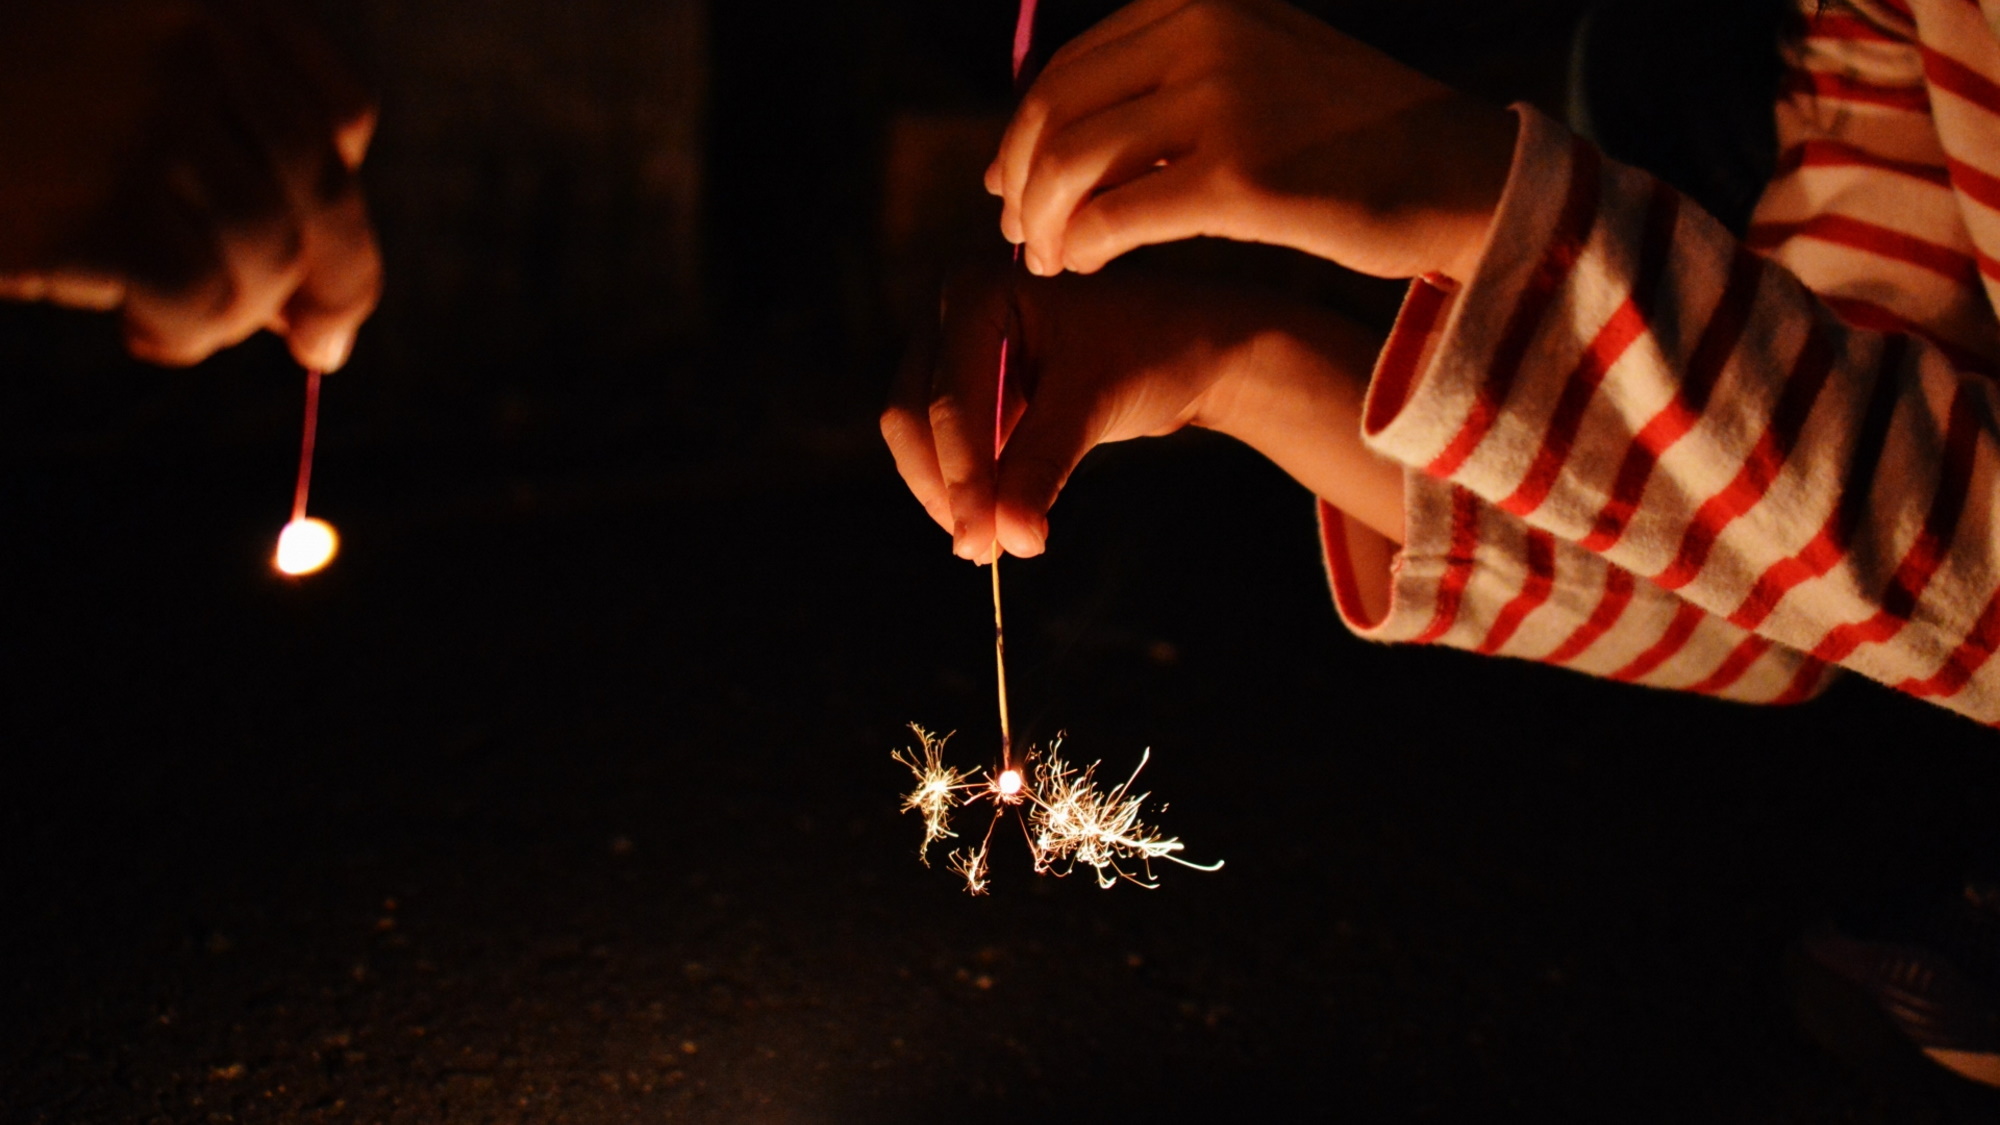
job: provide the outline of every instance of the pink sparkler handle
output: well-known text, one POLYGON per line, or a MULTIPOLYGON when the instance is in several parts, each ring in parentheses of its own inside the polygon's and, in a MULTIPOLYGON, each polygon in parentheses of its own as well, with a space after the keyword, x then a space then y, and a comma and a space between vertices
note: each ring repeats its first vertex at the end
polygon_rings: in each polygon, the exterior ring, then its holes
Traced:
POLYGON ((322 372, 316 369, 308 369, 306 373, 306 391, 302 443, 292 516, 293 521, 303 519, 306 515, 311 473, 313 463, 322 372))
POLYGON ((1018 83, 1022 75, 1032 45, 1033 29, 1038 0, 1020 0, 1012 51, 1012 66, 1013 76, 1018 83))

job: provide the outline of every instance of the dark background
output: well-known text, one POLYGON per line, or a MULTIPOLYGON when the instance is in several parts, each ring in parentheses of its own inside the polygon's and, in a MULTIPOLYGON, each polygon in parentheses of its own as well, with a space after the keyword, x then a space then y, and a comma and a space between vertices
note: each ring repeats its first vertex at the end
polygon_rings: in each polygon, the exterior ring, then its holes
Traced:
MULTIPOLYGON (((986 899, 915 863, 916 823, 896 813, 906 721, 952 731, 961 763, 995 752, 985 575, 959 563, 895 478, 873 422, 902 334, 948 257, 998 241, 977 177, 1008 104, 1009 3, 700 4, 697 0, 387 0, 328 7, 327 24, 383 91, 383 131, 368 169, 391 285, 349 368, 328 381, 314 508, 344 532, 343 558, 314 580, 280 581, 265 562, 290 498, 301 380, 269 339, 185 373, 132 367, 99 319, 0 307, 0 439, 8 552, 0 770, 0 1120, 30 1122, 1491 1120, 1990 1121, 1990 1105, 1850 1073, 1794 1030, 1778 967, 1786 945, 1825 913, 1941 869, 2000 794, 1990 733, 1859 682, 1806 709, 1756 710, 1620 687, 1508 662, 1363 645, 1343 633, 1324 594, 1307 496, 1249 452, 1194 434, 1095 454, 1059 507, 1049 556, 1007 565, 1017 723, 1121 775, 1147 746, 1164 826, 1223 872, 1164 869, 1159 891, 1036 878, 1003 830, 986 899)), ((1320 5, 1318 11, 1484 96, 1562 106, 1569 8, 1438 3, 1320 5)), ((1157 256, 1157 266, 1248 273, 1377 318, 1397 293, 1285 255, 1200 247, 1157 256)), ((1045 43, 1085 27, 1109 5, 1046 0, 1045 43)))

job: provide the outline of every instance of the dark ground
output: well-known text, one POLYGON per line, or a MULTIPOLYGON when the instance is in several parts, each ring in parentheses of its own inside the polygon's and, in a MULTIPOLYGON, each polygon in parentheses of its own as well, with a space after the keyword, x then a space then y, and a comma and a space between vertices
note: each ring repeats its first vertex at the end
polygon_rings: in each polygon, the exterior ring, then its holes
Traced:
POLYGON ((1195 438, 1112 452, 1073 486, 1046 560, 1010 566, 1018 711, 1039 738, 1066 727, 1074 750, 1121 772, 1149 745, 1164 824, 1224 871, 1165 870, 1159 891, 1032 878, 1023 848, 998 845, 993 896, 973 899, 915 860, 917 824, 897 812, 904 721, 960 730, 961 762, 993 750, 985 576, 954 560, 875 450, 811 459, 793 449, 704 463, 533 465, 331 448, 317 505, 347 533, 346 555, 322 578, 290 585, 263 567, 290 470, 280 441, 228 456, 18 459, 10 468, 0 1039, 0 1118, 10 1122, 824 1122, 1246 1120, 1488 1120, 1515 1108, 1543 1121, 1975 1121, 1922 1093, 1883 1094, 1820 1054, 1792 1028, 1777 970, 1783 946, 1831 905, 1882 888, 2000 795, 1993 736, 1960 720, 1858 683, 1802 710, 1746 710, 1447 653, 1372 649, 1344 636, 1322 591, 1306 497, 1232 446, 1195 438))

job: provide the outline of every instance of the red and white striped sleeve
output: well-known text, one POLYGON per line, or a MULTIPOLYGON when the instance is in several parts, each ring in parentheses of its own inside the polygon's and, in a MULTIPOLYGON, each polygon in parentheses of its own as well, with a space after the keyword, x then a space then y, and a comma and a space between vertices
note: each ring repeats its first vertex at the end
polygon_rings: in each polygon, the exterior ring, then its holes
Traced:
POLYGON ((1363 635, 1532 658, 1615 678, 1752 700, 1785 701, 1810 696, 1837 664, 1992 723, 2000 714, 2000 485, 2000 398, 1991 357, 2000 345, 1988 290, 1999 276, 1981 196, 2000 149, 2000 43, 1973 0, 1918 0, 1916 17, 1891 9, 1822 19, 1802 50, 1780 114, 1782 165, 1744 244, 1652 176, 1615 164, 1532 111, 1524 111, 1521 141, 1487 256, 1464 288, 1416 282, 1371 383, 1364 426, 1370 446, 1406 465, 1408 541, 1393 564, 1389 610, 1377 621, 1363 617, 1345 541, 1354 525, 1321 506, 1337 603, 1363 635))

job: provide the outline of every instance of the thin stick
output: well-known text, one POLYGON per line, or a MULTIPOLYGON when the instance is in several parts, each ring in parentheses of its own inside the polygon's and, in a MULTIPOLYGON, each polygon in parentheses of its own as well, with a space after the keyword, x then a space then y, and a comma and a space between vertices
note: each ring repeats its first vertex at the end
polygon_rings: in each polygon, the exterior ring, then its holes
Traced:
POLYGON ((316 437, 317 419, 322 373, 316 369, 307 369, 307 376, 302 446, 292 516, 293 521, 305 519, 316 437))
POLYGON ((1004 648, 1004 628, 1001 607, 1001 591, 998 565, 1000 556, 996 553, 992 566, 992 584, 995 626, 995 645, 999 714, 999 719, 1003 743, 1003 769, 1011 769, 1011 734, 1009 717, 1004 648))
MULTIPOLYGON (((996 670, 999 720, 1003 743, 1002 769, 1012 769, 1011 734, 1005 664, 1004 633, 999 565, 1001 553, 997 537, 997 511, 991 568, 991 576, 995 631, 996 670)), ((1004 335, 1001 342, 997 382, 994 441, 995 483, 997 489, 1000 454, 1004 444, 1004 402, 1009 342, 1004 335)))
MULTIPOLYGON (((1002 553, 998 542, 996 505, 991 571, 995 632, 996 673, 999 721, 1002 738, 1002 771, 1013 769, 1011 732, 1005 664, 1004 633, 999 565, 1002 553)), ((1012 74, 1018 90, 1032 46, 1037 0, 1020 0, 1011 54, 1012 74)), ((1005 394, 1010 339, 1002 334, 997 376, 994 427, 994 484, 997 499, 1000 460, 1004 441, 1005 394)), ((1018 243, 1012 252, 1017 268, 1023 253, 1018 243)))

